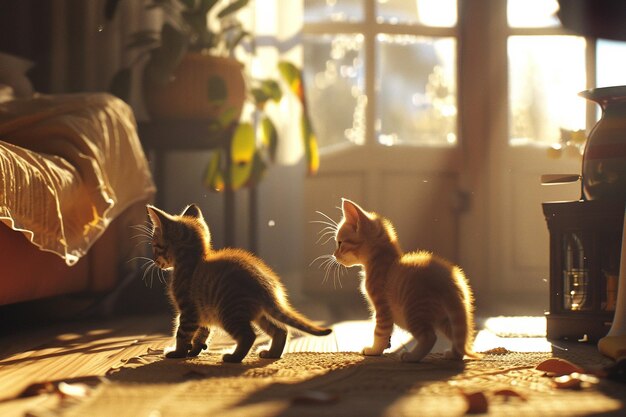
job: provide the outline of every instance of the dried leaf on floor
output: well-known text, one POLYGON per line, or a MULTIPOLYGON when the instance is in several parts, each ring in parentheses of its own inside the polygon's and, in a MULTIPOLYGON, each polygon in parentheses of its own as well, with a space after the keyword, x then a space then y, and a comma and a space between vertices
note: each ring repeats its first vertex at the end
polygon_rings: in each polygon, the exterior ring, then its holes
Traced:
POLYGON ((37 382, 39 383, 34 383, 28 386, 21 392, 17 396, 17 398, 24 398, 31 397, 47 393, 53 393, 55 388, 53 382, 37 382))
POLYGON ((580 367, 571 362, 564 359, 556 358, 551 358, 544 361, 537 365, 535 369, 541 371, 545 372, 548 376, 552 376, 556 377, 560 376, 567 375, 574 373, 585 373, 585 371, 580 367))
POLYGON ((480 353, 482 353, 482 354, 501 355, 502 355, 510 353, 512 352, 503 347, 496 347, 480 353))
POLYGON ((562 389, 572 389, 574 390, 579 389, 586 388, 592 385, 599 383, 599 379, 593 375, 583 374, 577 373, 575 372, 570 374, 557 377, 553 379, 553 384, 555 388, 562 389))
POLYGON ((98 376, 87 376, 63 380, 59 380, 39 382, 31 384, 19 393, 16 398, 22 398, 31 397, 44 394, 58 394, 64 398, 82 398, 88 395, 94 387, 107 380, 106 379, 98 376))
POLYGON ((461 392, 466 401, 467 406, 465 414, 477 414, 486 413, 488 410, 488 401, 486 396, 484 392, 480 391, 471 393, 467 393, 461 390, 461 392))
POLYGON ((527 401, 527 397, 522 394, 512 389, 501 389, 493 392, 494 396, 501 396, 505 398, 507 400, 510 398, 518 398, 522 400, 523 401, 527 401))

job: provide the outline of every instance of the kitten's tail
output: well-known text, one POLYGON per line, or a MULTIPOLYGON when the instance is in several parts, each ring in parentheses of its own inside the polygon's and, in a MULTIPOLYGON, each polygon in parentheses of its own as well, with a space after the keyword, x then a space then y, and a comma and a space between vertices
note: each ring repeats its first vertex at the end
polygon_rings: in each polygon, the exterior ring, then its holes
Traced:
POLYGON ((315 324, 303 315, 292 308, 284 305, 271 305, 266 308, 266 313, 272 318, 291 327, 308 333, 313 335, 320 336, 329 335, 333 329, 321 327, 315 324))

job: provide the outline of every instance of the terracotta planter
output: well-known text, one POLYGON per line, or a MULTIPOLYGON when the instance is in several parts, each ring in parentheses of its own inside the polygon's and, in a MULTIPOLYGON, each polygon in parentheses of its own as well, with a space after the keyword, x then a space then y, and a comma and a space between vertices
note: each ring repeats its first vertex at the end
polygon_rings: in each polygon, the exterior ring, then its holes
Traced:
POLYGON ((144 100, 147 112, 152 119, 169 120, 214 120, 230 109, 235 109, 236 120, 240 117, 245 98, 245 81, 242 73, 243 65, 233 58, 218 57, 200 53, 188 53, 184 57, 168 83, 162 84, 146 79, 144 81, 144 100), (216 96, 216 90, 225 90, 226 100, 212 100, 211 95, 216 96))
POLYGON ((584 197, 588 200, 605 199, 626 201, 626 86, 616 86, 612 87, 598 88, 581 92, 581 96, 599 104, 602 109, 602 116, 589 134, 583 157, 582 173, 584 197))

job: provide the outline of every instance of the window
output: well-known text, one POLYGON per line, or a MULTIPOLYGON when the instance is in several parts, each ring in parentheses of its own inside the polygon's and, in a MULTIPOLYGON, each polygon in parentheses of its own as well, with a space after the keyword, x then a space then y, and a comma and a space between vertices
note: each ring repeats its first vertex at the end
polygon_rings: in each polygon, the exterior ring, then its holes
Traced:
POLYGON ((509 0, 507 5, 508 35, 509 111, 509 144, 514 145, 551 145, 560 141, 562 129, 573 131, 585 129, 586 113, 585 100, 577 96, 578 92, 585 90, 588 84, 585 64, 587 43, 584 37, 567 35, 556 16, 558 5, 557 0, 509 0))
POLYGON ((597 87, 606 87, 626 84, 626 71, 623 70, 626 68, 626 42, 604 40, 600 39, 597 43, 596 83, 597 87))
POLYGON ((456 31, 457 13, 456 0, 305 0, 304 53, 305 83, 321 148, 344 144, 452 146, 457 145, 457 50, 456 31))
MULTIPOLYGON (((322 148, 342 144, 410 145, 448 147, 457 145, 457 81, 458 77, 457 0, 305 0, 304 51, 305 76, 315 124, 322 148)), ((507 4, 505 30, 501 35, 507 37, 507 58, 485 53, 487 57, 508 60, 508 145, 552 146, 560 142, 565 131, 589 129, 596 120, 587 116, 597 106, 578 96, 579 92, 591 87, 626 84, 626 73, 620 69, 626 66, 626 42, 586 39, 563 29, 556 15, 558 0, 509 0, 507 4)), ((483 13, 492 14, 487 20, 500 19, 487 6, 483 13)))

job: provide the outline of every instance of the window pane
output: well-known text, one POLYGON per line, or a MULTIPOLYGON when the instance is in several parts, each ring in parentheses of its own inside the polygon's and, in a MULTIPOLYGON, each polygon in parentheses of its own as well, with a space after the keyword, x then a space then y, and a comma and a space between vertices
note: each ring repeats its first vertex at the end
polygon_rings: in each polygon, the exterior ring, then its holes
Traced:
POLYGON ((305 35, 303 39, 304 47, 304 73, 307 98, 310 102, 310 110, 319 144, 322 147, 349 141, 356 144, 364 144, 365 108, 367 101, 364 91, 364 76, 363 35, 329 35, 321 36, 305 35))
POLYGON ((577 130, 585 128, 585 100, 576 95, 586 87, 585 64, 585 38, 569 36, 512 36, 508 41, 509 75, 509 90, 510 102, 509 117, 510 145, 518 145, 531 143, 548 145, 558 142, 561 134, 560 129, 577 130))
POLYGON ((362 21, 364 16, 363 7, 363 0, 304 0, 304 22, 308 23, 331 22, 362 21))
POLYGON ((400 0, 377 0, 377 21, 380 22, 392 23, 413 24, 417 23, 428 26, 443 27, 451 27, 455 25, 457 20, 457 0, 416 0, 412 1, 400 0))
POLYGON ((378 35, 377 79, 376 83, 378 98, 376 127, 378 142, 385 145, 403 144, 447 146, 456 144, 456 118, 457 112, 456 89, 456 41, 452 38, 434 38, 403 35, 378 35))
POLYGON ((597 63, 596 65, 597 87, 604 87, 622 85, 626 85, 626 42, 614 41, 599 39, 597 45, 597 63))
POLYGON ((561 27, 560 21, 556 15, 559 7, 557 0, 508 0, 507 9, 508 21, 509 27, 524 27, 528 28, 541 27, 561 27))

